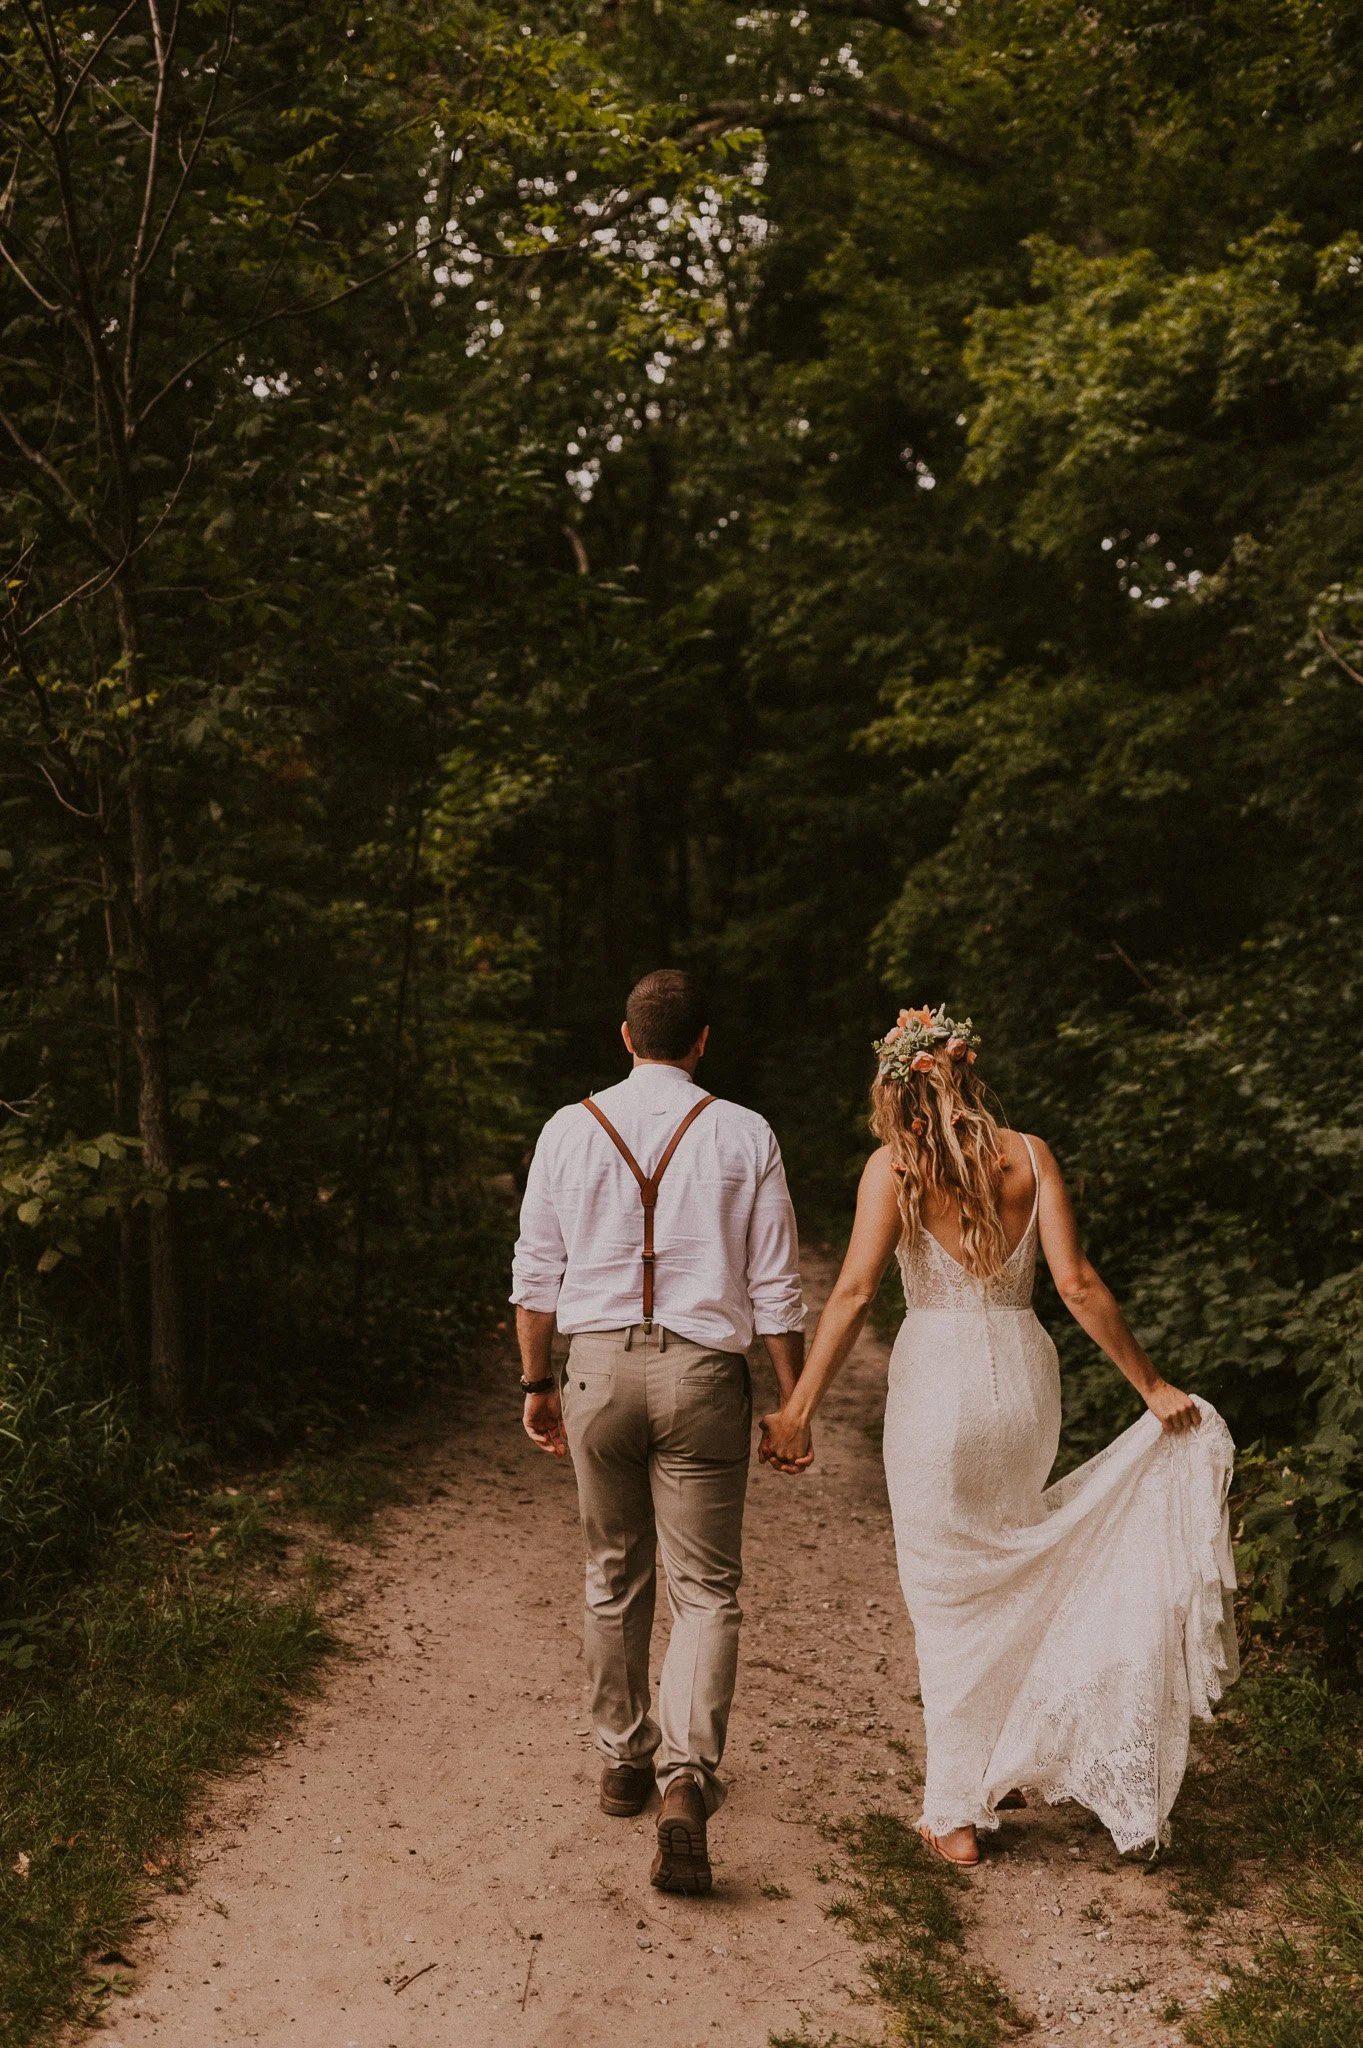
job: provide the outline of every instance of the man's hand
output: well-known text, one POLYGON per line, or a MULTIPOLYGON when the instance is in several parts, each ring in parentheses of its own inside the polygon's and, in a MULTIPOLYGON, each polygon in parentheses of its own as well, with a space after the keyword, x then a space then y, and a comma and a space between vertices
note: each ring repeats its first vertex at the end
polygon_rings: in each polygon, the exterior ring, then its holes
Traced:
POLYGON ((811 1431, 808 1424, 791 1418, 783 1409, 760 1417, 762 1436, 758 1452, 759 1461, 770 1464, 776 1470, 786 1474, 801 1474, 812 1464, 814 1457, 811 1431))
MULTIPOLYGON (((555 1325, 554 1313, 527 1309, 518 1305, 516 1312, 516 1328, 523 1375, 527 1381, 536 1382, 553 1378, 552 1343, 555 1325)), ((527 1434, 538 1448, 555 1457, 567 1456, 567 1448, 559 1392, 555 1389, 544 1393, 525 1395, 522 1423, 527 1434)))
POLYGON ((524 1398, 523 1425, 527 1434, 539 1449, 556 1457, 566 1457, 568 1448, 564 1429, 560 1395, 557 1390, 540 1394, 529 1394, 524 1398))

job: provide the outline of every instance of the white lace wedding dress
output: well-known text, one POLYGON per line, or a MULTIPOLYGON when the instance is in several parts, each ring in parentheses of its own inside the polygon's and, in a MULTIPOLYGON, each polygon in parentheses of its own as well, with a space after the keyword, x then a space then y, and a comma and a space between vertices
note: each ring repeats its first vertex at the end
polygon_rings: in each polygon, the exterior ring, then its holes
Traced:
POLYGON ((884 1450, 902 1588, 915 1631, 927 1737, 924 1821, 938 1835, 968 1824, 993 1829, 996 1803, 1015 1787, 1090 1807, 1123 1851, 1168 1841, 1168 1817, 1185 1772, 1191 1716, 1204 1719, 1239 1669, 1231 1606, 1234 1581, 1226 1505, 1235 1449, 1222 1417, 1204 1400, 1200 1428, 1170 1436, 1148 1412, 1093 1459, 1047 1488, 1061 1426, 1056 1348, 1031 1310, 1037 1243, 1037 1200, 1027 1229, 1000 1276, 986 1284, 974 1278, 927 1232, 899 1254, 907 1312, 891 1356, 884 1450))

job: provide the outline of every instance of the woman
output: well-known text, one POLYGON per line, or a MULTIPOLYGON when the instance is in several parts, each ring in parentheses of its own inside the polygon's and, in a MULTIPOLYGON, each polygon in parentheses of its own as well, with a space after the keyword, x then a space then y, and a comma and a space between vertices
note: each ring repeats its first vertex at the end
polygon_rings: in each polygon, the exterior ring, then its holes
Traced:
POLYGON ((1063 1179, 1045 1143, 1002 1128, 987 1109, 971 1021, 955 1024, 942 1009, 906 1011, 878 1044, 871 1127, 881 1143, 862 1175, 851 1243, 794 1395, 763 1423, 762 1456, 788 1470, 809 1464, 811 1419, 858 1336, 891 1255, 899 1257, 907 1311, 890 1359, 884 1452, 902 1587, 915 1632, 928 1743, 921 1836, 939 1854, 961 1867, 978 1863, 978 1829, 996 1829, 999 1807, 1024 1803, 1017 1787, 1089 1806, 1124 1850, 1168 1840, 1168 1818, 1186 1766, 1190 1716, 1204 1718, 1239 1670, 1230 1601, 1234 1586, 1226 1507, 1234 1445, 1217 1411, 1161 1379, 1081 1248, 1063 1179), (1065 1306, 1143 1397, 1148 1412, 1088 1463, 1047 1488, 1060 1431, 1057 1351, 1030 1309, 1038 1238, 1065 1306))

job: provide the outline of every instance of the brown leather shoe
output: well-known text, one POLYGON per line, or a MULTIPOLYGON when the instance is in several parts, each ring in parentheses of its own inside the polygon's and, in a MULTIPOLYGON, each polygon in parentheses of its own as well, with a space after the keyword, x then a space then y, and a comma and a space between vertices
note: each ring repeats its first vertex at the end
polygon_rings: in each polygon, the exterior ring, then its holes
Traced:
POLYGON ((612 1764, 603 1768, 600 1784, 600 1807, 606 1814, 617 1817, 632 1817, 641 1812, 654 1788, 655 1780, 652 1765, 612 1764))
POLYGON ((706 1810, 698 1783, 688 1774, 674 1779, 667 1790, 657 1824, 657 1850, 650 1873, 650 1883, 658 1889, 695 1895, 709 1894, 713 1882, 708 1854, 706 1810))

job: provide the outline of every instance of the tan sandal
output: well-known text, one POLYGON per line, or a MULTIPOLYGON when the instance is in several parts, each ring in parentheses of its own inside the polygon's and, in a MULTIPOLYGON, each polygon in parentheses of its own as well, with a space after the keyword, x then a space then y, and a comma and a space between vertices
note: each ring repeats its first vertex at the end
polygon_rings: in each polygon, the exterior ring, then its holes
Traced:
POLYGON ((944 1862, 956 1868, 972 1869, 978 1866, 980 1859, 978 1851, 972 1856, 958 1857, 945 1850, 938 1839, 924 1822, 919 1824, 916 1831, 925 1844, 944 1862))

